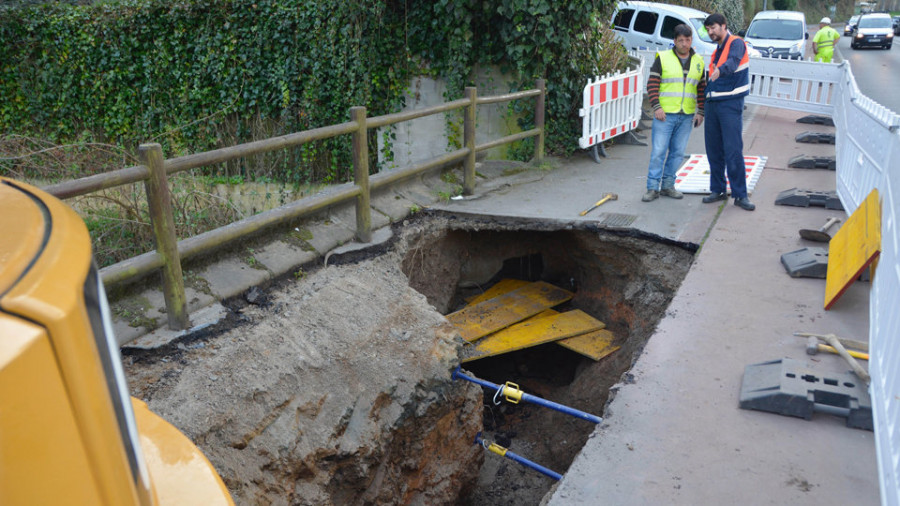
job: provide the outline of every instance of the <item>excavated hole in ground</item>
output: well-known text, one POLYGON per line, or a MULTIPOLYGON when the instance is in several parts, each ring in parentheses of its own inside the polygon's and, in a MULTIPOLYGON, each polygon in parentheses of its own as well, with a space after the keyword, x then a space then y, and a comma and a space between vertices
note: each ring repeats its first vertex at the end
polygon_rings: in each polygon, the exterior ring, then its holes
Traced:
MULTIPOLYGON (((597 228, 553 230, 553 224, 532 223, 520 229, 495 225, 454 223, 452 229, 433 228, 412 240, 402 265, 412 287, 423 294, 444 315, 464 307, 466 298, 480 293, 503 278, 548 282, 574 292, 574 298, 556 310, 579 309, 604 322, 621 348, 598 362, 553 343, 465 363, 463 369, 476 377, 500 384, 511 381, 527 392, 601 417, 616 382, 629 380, 628 372, 659 322, 691 264, 696 245, 678 244, 632 232, 613 232, 597 228)), ((483 436, 524 457, 563 474, 595 428, 593 423, 529 403, 495 405, 492 392, 484 391, 483 436)), ((509 505, 538 504, 555 483, 553 479, 500 456, 487 453, 474 490, 464 498, 463 505, 509 505)))
POLYGON ((696 247, 634 232, 515 220, 457 218, 436 213, 395 224, 393 241, 374 249, 331 255, 328 267, 304 265, 302 280, 288 275, 262 289, 266 295, 249 304, 242 298, 225 301, 231 312, 223 324, 153 351, 125 351, 125 367, 132 393, 194 440, 215 465, 238 504, 290 505, 353 504, 537 505, 555 483, 552 479, 473 445, 476 432, 543 466, 564 473, 595 427, 591 423, 529 403, 493 405, 493 394, 467 382, 450 380, 461 342, 442 316, 463 307, 465 299, 505 277, 545 281, 575 293, 573 299, 558 309, 580 309, 608 325, 621 349, 597 362, 553 344, 466 363, 468 373, 499 384, 510 380, 534 395, 600 416, 617 382, 623 381, 663 314, 690 266, 696 247))

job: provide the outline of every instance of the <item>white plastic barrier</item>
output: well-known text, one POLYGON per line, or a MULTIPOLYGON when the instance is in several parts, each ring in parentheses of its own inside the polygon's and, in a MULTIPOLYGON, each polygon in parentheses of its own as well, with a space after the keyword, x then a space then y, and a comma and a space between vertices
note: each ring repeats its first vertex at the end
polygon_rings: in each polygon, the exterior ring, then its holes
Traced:
POLYGON ((870 386, 879 470, 882 505, 900 505, 900 229, 900 115, 893 113, 860 93, 849 65, 844 62, 842 81, 835 104, 837 191, 849 214, 856 209, 874 188, 878 189, 881 200, 882 225, 881 252, 871 289, 869 335, 870 351, 869 370, 872 380, 870 386))
POLYGON ((840 64, 767 58, 750 58, 750 95, 745 99, 745 103, 795 110, 817 114, 832 115, 839 86, 844 73, 840 64))
POLYGON ((630 69, 623 73, 617 73, 593 80, 589 80, 583 91, 583 105, 578 114, 583 117, 582 135, 579 139, 579 147, 588 148, 634 129, 641 118, 644 84, 642 80, 644 61, 641 57, 632 57, 638 64, 635 69, 630 69))

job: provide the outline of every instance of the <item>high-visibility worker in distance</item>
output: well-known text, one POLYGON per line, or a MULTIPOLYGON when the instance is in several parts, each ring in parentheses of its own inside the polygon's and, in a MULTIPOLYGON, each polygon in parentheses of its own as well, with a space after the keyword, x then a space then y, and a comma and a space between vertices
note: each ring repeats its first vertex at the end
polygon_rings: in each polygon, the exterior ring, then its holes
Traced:
POLYGON ((830 17, 823 17, 819 23, 820 28, 815 35, 813 39, 813 50, 815 54, 815 61, 820 62, 832 62, 834 46, 840 38, 840 34, 830 26, 831 22, 830 17))

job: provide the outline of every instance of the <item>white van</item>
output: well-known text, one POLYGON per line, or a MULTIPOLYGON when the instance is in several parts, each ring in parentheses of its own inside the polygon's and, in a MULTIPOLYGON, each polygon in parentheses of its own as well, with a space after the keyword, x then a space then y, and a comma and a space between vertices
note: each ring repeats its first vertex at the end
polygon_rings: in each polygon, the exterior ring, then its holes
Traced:
POLYGON ((798 59, 803 59, 806 53, 808 35, 805 17, 804 13, 793 11, 762 11, 755 16, 746 31, 739 32, 747 44, 760 52, 763 57, 798 59))
POLYGON ((660 3, 641 1, 620 1, 611 19, 611 25, 627 50, 651 50, 662 51, 674 47, 674 27, 682 23, 690 27, 693 33, 692 45, 695 51, 704 56, 712 54, 716 48, 716 44, 709 38, 703 23, 708 14, 697 9, 660 3))

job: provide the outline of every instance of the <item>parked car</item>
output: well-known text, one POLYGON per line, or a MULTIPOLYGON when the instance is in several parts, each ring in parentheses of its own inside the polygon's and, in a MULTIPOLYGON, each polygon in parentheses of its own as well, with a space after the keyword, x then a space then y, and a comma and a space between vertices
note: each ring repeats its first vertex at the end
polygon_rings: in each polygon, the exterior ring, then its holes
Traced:
POLYGON ((884 49, 891 49, 893 40, 894 32, 890 15, 885 13, 871 13, 861 15, 852 35, 851 44, 851 49, 857 49, 861 47, 880 47, 884 49))
POLYGON ((101 277, 91 256, 90 238, 84 222, 69 206, 35 187, 0 177, 0 296, 0 505, 46 504, 138 506, 177 505, 234 505, 228 491, 212 464, 184 434, 151 411, 143 401, 130 397, 101 277))
POLYGON ((716 48, 716 44, 709 38, 703 23, 708 14, 697 9, 660 3, 641 1, 620 1, 611 19, 611 25, 627 50, 664 50, 674 47, 674 27, 682 23, 690 27, 693 33, 692 48, 701 55, 711 55, 716 48))
POLYGON ((749 46, 759 51, 763 57, 798 59, 803 59, 806 52, 806 44, 809 36, 804 13, 794 11, 761 11, 753 18, 747 30, 738 32, 749 46))
POLYGON ((845 25, 843 33, 844 36, 848 36, 852 34, 852 32, 856 25, 860 16, 858 15, 852 15, 845 25))
POLYGON ((900 35, 900 16, 894 16, 892 20, 893 30, 893 31, 895 35, 900 35))

